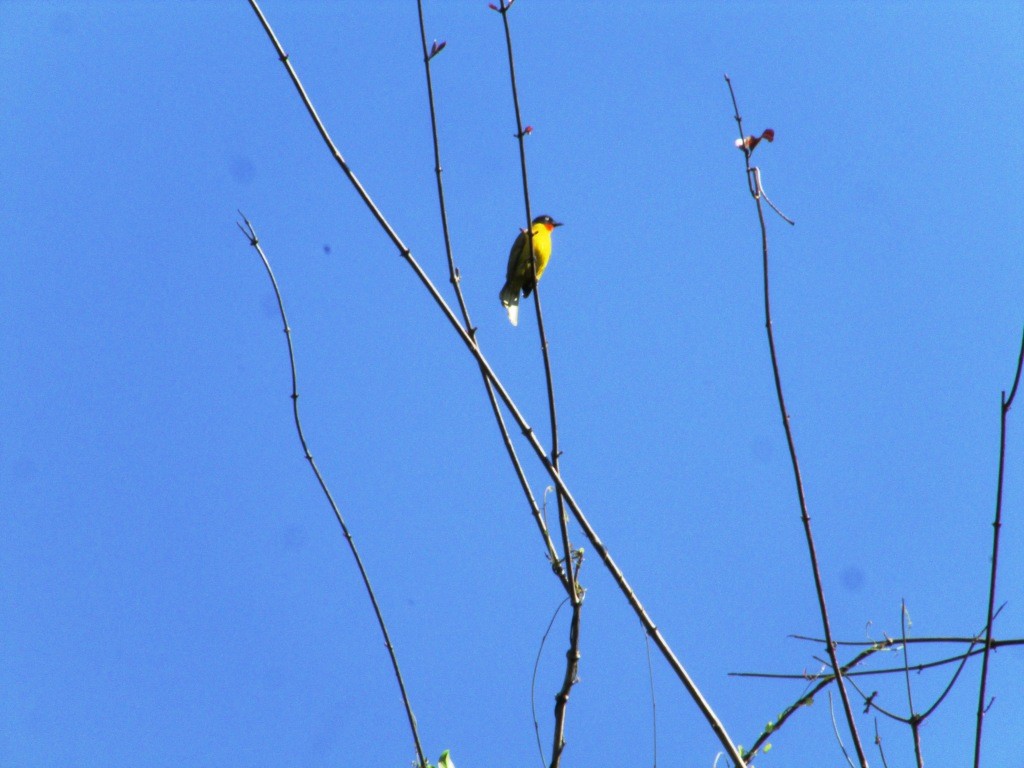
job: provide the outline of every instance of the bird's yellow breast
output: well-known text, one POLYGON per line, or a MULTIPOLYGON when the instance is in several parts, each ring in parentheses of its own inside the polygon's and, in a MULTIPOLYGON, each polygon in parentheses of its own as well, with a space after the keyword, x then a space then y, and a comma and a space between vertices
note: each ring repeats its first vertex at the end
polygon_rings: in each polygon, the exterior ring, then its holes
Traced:
MULTIPOLYGON (((536 277, 539 279, 544 271, 550 259, 552 248, 552 243, 551 234, 553 227, 543 223, 537 223, 532 225, 533 241, 533 250, 536 263, 536 277)), ((523 250, 526 251, 525 244, 523 250)))

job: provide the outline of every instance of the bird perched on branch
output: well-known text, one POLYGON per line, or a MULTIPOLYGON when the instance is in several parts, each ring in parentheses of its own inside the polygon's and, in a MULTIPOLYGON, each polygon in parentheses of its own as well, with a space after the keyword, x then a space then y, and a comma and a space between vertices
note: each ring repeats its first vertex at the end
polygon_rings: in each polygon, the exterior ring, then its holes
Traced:
POLYGON ((530 255, 531 234, 524 230, 519 233, 510 251, 507 268, 506 281, 500 293, 501 304, 506 308, 509 319, 513 326, 517 326, 520 292, 524 298, 530 295, 544 271, 550 258, 552 247, 551 234, 555 228, 563 224, 546 215, 542 215, 533 219, 531 228, 533 259, 530 255))

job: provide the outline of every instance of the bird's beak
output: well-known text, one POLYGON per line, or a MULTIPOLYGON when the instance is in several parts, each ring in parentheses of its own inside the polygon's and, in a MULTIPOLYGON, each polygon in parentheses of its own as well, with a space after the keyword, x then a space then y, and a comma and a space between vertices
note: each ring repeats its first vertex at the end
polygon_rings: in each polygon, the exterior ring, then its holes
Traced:
POLYGON ((553 227, 556 227, 563 226, 563 223, 561 222, 553 222, 553 227))

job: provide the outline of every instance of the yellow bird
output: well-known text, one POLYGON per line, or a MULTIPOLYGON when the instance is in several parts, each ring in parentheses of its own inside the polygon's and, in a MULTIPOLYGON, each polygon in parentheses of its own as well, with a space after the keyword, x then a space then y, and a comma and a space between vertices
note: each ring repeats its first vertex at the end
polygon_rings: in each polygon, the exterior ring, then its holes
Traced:
POLYGON ((513 326, 517 326, 520 295, 528 297, 545 270, 550 258, 552 247, 551 234, 555 227, 563 225, 546 214, 533 218, 532 229, 533 260, 529 254, 530 235, 524 230, 519 233, 510 251, 507 268, 506 281, 500 293, 501 303, 506 309, 509 319, 513 326))

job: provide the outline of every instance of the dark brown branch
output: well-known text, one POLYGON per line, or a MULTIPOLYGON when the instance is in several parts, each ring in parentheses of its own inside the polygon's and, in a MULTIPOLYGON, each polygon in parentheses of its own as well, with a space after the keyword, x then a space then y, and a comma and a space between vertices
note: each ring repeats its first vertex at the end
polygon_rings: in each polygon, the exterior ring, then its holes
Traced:
POLYGON ((734 765, 742 767, 745 763, 721 722, 649 615, 558 471, 551 462, 541 443, 485 357, 423 269, 368 194, 337 148, 315 110, 284 50, 255 0, 249 1, 295 87, 306 109, 332 156, 363 202, 402 257, 413 271, 469 352, 476 360, 513 418, 558 491, 564 494, 565 501, 581 529, 658 649, 701 712, 706 721, 734 765))
POLYGON ((744 155, 749 190, 755 202, 761 235, 764 307, 766 329, 776 392, 795 480, 801 519, 804 529, 828 654, 837 676, 837 683, 847 723, 861 768, 867 768, 868 764, 862 747, 849 697, 844 686, 835 648, 831 641, 831 630, 827 607, 796 449, 784 396, 772 325, 769 283, 769 256, 767 232, 762 203, 763 195, 760 184, 760 174, 750 163, 750 151, 745 144, 742 121, 731 80, 725 75, 734 108, 734 117, 739 130, 741 145, 744 155))
POLYGON ((882 763, 884 768, 888 768, 888 764, 883 750, 881 737, 879 735, 877 718, 875 718, 875 736, 874 743, 877 745, 882 763))
MULTIPOLYGON (((981 641, 979 636, 970 637, 964 636, 937 636, 916 638, 910 637, 902 640, 888 637, 879 641, 833 641, 837 647, 876 647, 889 648, 899 645, 904 642, 910 644, 972 644, 981 641)), ((803 640, 820 644, 824 642, 821 638, 801 635, 788 635, 794 639, 803 640)), ((1002 606, 995 613, 996 617, 1002 609, 1002 606)), ((1015 642, 1024 642, 1024 641, 1011 641, 1015 642)))
MULTIPOLYGON (((824 680, 830 683, 836 677, 831 674, 733 672, 729 672, 728 676, 746 678, 785 680, 803 680, 807 681, 824 680)), ((975 648, 967 652, 933 661, 915 664, 910 666, 911 671, 918 672, 958 662, 983 653, 983 648, 975 648)), ((902 674, 904 669, 903 665, 896 667, 891 667, 874 670, 865 670, 847 673, 843 672, 844 676, 870 676, 896 674, 902 674)), ((1013 639, 1011 640, 993 640, 990 645, 994 650, 1003 647, 1024 645, 1024 639, 1013 639)), ((879 645, 866 649, 863 653, 875 653, 889 648, 879 645)), ((978 643, 977 639, 968 639, 967 642, 978 643)), ((913 644, 914 638, 908 638, 908 644, 913 644)), ((850 666, 846 664, 845 669, 850 666)))
MULTIPOLYGON (((499 0, 499 9, 503 23, 516 125, 516 136, 518 143, 526 220, 527 234, 535 307, 547 389, 552 444, 550 459, 555 470, 559 471, 560 453, 556 403, 549 349, 543 318, 536 261, 533 257, 533 234, 525 142, 526 132, 523 127, 518 92, 509 17, 510 2, 499 0)), ((559 522, 569 597, 572 604, 572 614, 563 683, 555 698, 555 712, 551 768, 558 768, 565 745, 564 737, 566 713, 571 690, 577 681, 580 656, 579 637, 583 592, 577 585, 572 560, 572 547, 569 536, 568 519, 563 496, 560 490, 557 494, 559 522)))
POLYGON ((864 702, 864 713, 867 714, 873 709, 894 721, 907 725, 911 724, 911 718, 905 717, 892 712, 878 704, 878 692, 876 691, 868 695, 858 686, 853 676, 848 676, 848 682, 853 686, 864 702))
POLYGON ((910 720, 913 721, 916 715, 914 708, 912 688, 910 678, 908 645, 906 642, 906 628, 907 610, 905 600, 901 600, 901 646, 904 662, 904 667, 905 686, 908 702, 908 708, 910 720))
POLYGON ((980 763, 983 723, 987 707, 985 702, 990 653, 991 632, 997 580, 1000 531, 1002 524, 1002 504, 1006 447, 1007 418, 1019 385, 1024 364, 1024 335, 1022 335, 1021 347, 1013 383, 1008 397, 1004 390, 1001 395, 1000 422, 1000 439, 995 514, 993 524, 993 536, 987 614, 987 626, 980 679, 974 750, 974 768, 980 768, 980 763))
POLYGON ((367 572, 350 531, 330 490, 311 453, 303 430, 298 403, 297 372, 291 332, 279 286, 268 259, 249 220, 241 213, 244 223, 238 225, 260 257, 275 294, 286 337, 292 384, 291 396, 294 422, 304 455, 340 526, 354 559, 373 609, 392 664, 394 674, 397 681, 420 765, 424 768, 428 765, 421 744, 417 723, 398 662, 397 655, 367 572))
POLYGON ((968 651, 964 654, 960 664, 957 668, 946 687, 936 700, 920 717, 922 721, 926 720, 938 707, 950 692, 966 665, 966 663, 974 649, 975 642, 971 642, 968 651))
POLYGON ((547 764, 543 753, 543 749, 540 736, 539 725, 536 708, 536 683, 539 666, 544 646, 561 609, 569 600, 568 596, 561 601, 555 610, 542 637, 535 660, 531 681, 531 710, 537 745, 542 768, 547 764))

